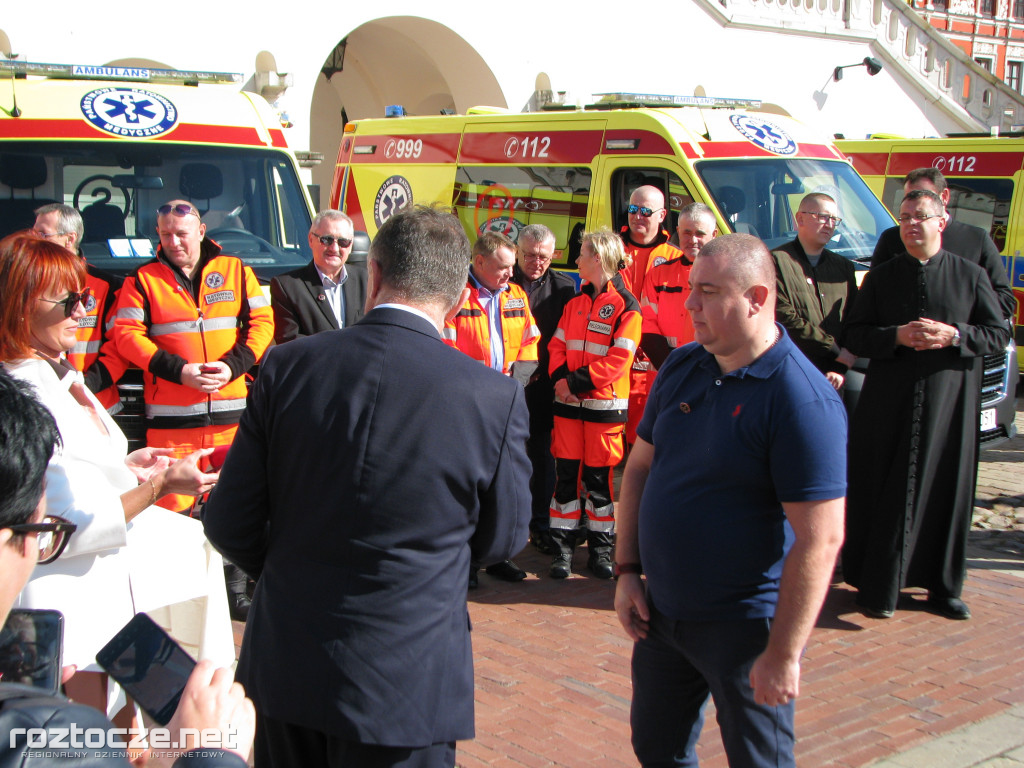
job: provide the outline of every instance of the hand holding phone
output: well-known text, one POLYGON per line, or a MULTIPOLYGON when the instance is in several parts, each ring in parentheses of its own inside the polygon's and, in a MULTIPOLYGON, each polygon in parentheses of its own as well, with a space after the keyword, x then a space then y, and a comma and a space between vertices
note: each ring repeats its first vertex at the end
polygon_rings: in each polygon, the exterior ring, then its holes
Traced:
POLYGON ((165 726, 173 715, 196 662, 160 627, 145 613, 135 615, 97 654, 96 660, 125 690, 154 721, 165 726))
POLYGON ((59 611, 44 609, 13 609, 0 632, 0 679, 4 682, 20 683, 46 690, 54 694, 58 693, 62 680, 61 656, 63 633, 63 616, 59 611))
POLYGON ((220 372, 220 368, 218 366, 205 364, 200 366, 200 372, 204 374, 216 374, 220 372))

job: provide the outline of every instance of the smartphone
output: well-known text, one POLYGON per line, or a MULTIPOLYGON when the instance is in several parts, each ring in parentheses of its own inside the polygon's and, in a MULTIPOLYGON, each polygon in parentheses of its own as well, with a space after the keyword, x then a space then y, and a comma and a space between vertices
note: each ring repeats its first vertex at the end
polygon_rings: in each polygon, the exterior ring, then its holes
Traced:
POLYGON ((204 374, 214 374, 219 373, 220 369, 218 366, 206 365, 200 365, 200 372, 204 374))
POLYGON ((146 613, 138 613, 97 653, 96 659, 99 665, 111 675, 155 722, 165 726, 174 713, 187 681, 195 666, 195 661, 159 626, 146 613))
POLYGON ((27 684, 55 694, 59 692, 62 674, 63 615, 60 611, 45 609, 13 609, 0 632, 0 681, 27 684))
POLYGON ((219 471, 223 465, 230 445, 223 445, 215 447, 212 453, 208 456, 208 460, 211 466, 214 471, 219 471))

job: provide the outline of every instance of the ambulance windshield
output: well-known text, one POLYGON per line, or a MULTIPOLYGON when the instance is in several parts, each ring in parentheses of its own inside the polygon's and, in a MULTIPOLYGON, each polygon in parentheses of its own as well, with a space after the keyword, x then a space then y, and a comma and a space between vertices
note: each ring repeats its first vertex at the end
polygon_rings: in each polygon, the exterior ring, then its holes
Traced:
POLYGON ((755 235, 772 248, 792 240, 796 237, 794 216, 804 195, 814 192, 822 192, 835 198, 842 220, 827 248, 866 267, 880 233, 896 224, 892 217, 850 165, 833 159, 779 158, 752 158, 702 161, 696 164, 697 170, 733 231, 755 235))
POLYGON ((207 236, 220 244, 225 253, 237 255, 265 281, 276 274, 307 263, 311 257, 307 235, 311 221, 299 180, 287 155, 274 150, 172 144, 165 142, 5 142, 0 161, 0 184, 6 184, 5 175, 16 179, 20 190, 26 178, 33 181, 33 199, 5 195, 0 185, 0 225, 4 233, 33 226, 35 208, 54 201, 70 205, 81 211, 84 223, 83 255, 96 266, 121 276, 153 257, 158 241, 155 230, 158 206, 174 199, 189 199, 207 225, 207 236))

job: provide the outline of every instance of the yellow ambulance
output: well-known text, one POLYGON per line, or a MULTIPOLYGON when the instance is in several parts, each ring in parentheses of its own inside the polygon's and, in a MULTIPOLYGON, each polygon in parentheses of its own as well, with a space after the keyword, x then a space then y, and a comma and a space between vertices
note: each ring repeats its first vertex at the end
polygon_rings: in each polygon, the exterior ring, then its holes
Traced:
POLYGON ((673 232, 679 209, 693 201, 706 203, 716 211, 719 230, 752 233, 772 247, 795 238, 793 214, 804 194, 820 190, 835 196, 843 219, 830 248, 854 260, 870 257, 878 234, 895 222, 836 147, 776 107, 749 100, 631 94, 605 94, 592 106, 524 114, 491 108, 471 108, 468 114, 357 120, 345 127, 331 194, 331 205, 346 211, 372 237, 383 222, 404 204, 453 204, 472 240, 487 230, 503 231, 514 239, 525 225, 542 222, 556 233, 556 267, 574 268, 580 232, 603 226, 625 228, 630 191, 648 183, 665 191, 670 211, 665 226, 673 232))
POLYGON ((857 170, 890 211, 897 212, 903 196, 903 179, 908 172, 921 167, 934 167, 941 171, 950 189, 949 213, 953 218, 988 230, 1004 258, 1018 302, 1015 333, 1018 346, 1024 341, 1024 197, 1020 192, 1024 171, 1024 138, 1018 135, 1014 137, 993 137, 986 134, 927 139, 910 139, 886 136, 859 141, 838 141, 837 145, 850 159, 857 170))
POLYGON ((307 263, 311 257, 307 236, 311 220, 311 205, 277 116, 261 96, 241 90, 241 74, 105 66, 46 64, 0 60, 0 235, 33 226, 35 208, 54 201, 74 206, 82 213, 85 229, 82 251, 91 264, 123 276, 154 255, 157 207, 174 198, 189 199, 200 212, 211 236, 229 253, 239 256, 266 282, 273 274, 307 263))

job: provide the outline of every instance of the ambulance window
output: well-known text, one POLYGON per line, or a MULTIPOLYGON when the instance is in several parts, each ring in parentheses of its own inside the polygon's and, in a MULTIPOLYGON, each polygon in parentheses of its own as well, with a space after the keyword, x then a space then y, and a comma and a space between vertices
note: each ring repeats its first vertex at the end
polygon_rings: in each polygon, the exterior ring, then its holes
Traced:
POLYGON ((836 200, 842 221, 828 247, 850 259, 859 260, 869 258, 880 233, 895 223, 850 165, 835 160, 764 158, 701 161, 697 165, 697 171, 710 191, 720 214, 733 231, 755 235, 772 248, 795 239, 794 213, 805 194, 821 191, 836 200))
POLYGON ((591 189, 592 173, 589 167, 535 166, 461 166, 457 169, 453 194, 453 205, 470 239, 474 240, 486 231, 499 231, 516 240, 520 231, 529 224, 543 224, 552 230, 556 239, 556 264, 573 265, 580 245, 572 236, 585 225, 591 189))
POLYGON ((666 196, 666 206, 668 212, 663 227, 674 235, 680 210, 694 201, 691 191, 675 172, 661 168, 631 168, 618 169, 612 176, 612 221, 617 231, 629 225, 627 209, 632 191, 641 186, 650 185, 659 188, 666 196))
MULTIPOLYGON (((1014 182, 1008 178, 945 177, 950 191, 949 213, 955 220, 976 226, 988 231, 1000 251, 1004 250, 1014 182)), ((883 193, 883 202, 893 215, 897 215, 903 196, 903 177, 886 178, 883 193)))

